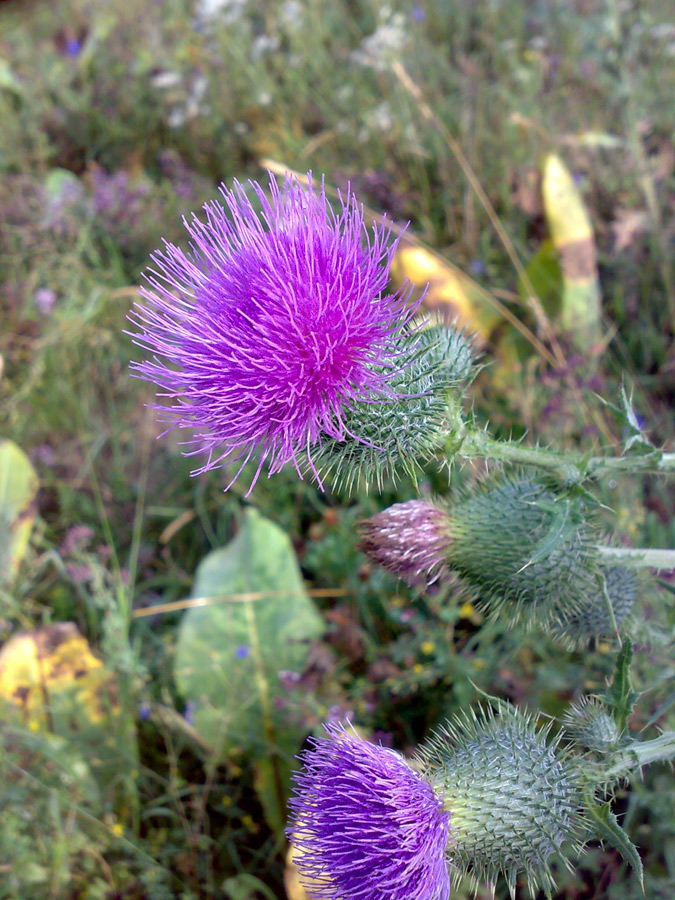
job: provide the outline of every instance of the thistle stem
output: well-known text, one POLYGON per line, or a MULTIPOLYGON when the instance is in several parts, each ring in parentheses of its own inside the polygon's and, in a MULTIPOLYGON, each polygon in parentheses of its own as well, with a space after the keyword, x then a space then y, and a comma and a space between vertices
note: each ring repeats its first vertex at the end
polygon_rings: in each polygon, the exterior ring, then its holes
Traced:
POLYGON ((675 759, 675 732, 667 732, 650 741, 636 742, 618 752, 613 763, 603 772, 603 776, 609 780, 621 778, 642 767, 657 762, 668 762, 675 759))
POLYGON ((675 453, 666 453, 658 451, 640 456, 590 456, 577 453, 561 453, 541 448, 529 448, 513 442, 496 440, 484 432, 472 429, 465 432, 459 451, 463 457, 491 459, 497 461, 543 468, 556 471, 571 483, 581 482, 588 477, 624 472, 635 473, 652 473, 675 472, 675 453))
POLYGON ((597 546, 597 550, 601 557, 608 561, 616 562, 629 567, 650 567, 656 569, 675 569, 675 550, 665 549, 637 548, 623 548, 603 546, 597 546))

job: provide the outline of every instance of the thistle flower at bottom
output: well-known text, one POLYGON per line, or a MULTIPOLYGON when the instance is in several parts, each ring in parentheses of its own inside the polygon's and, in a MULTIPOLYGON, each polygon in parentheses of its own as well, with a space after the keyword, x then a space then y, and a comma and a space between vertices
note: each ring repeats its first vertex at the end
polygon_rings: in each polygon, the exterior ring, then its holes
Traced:
POLYGON ((533 721, 506 704, 499 704, 499 714, 481 710, 477 715, 458 717, 419 749, 411 764, 392 751, 367 743, 337 724, 325 726, 328 737, 314 740, 314 746, 301 757, 305 767, 295 775, 296 796, 290 801, 292 819, 288 835, 301 850, 296 862, 313 895, 321 900, 439 900, 449 897, 449 885, 467 875, 476 884, 495 881, 503 875, 513 895, 518 874, 523 873, 534 890, 541 888, 549 895, 554 884, 549 861, 556 855, 569 866, 562 849, 580 850, 586 830, 581 797, 582 782, 576 759, 560 750, 556 741, 548 741, 548 730, 537 730, 533 721))
POLYGON ((304 768, 294 775, 296 796, 290 800, 291 819, 289 837, 301 852, 297 860, 302 879, 311 884, 312 895, 321 900, 448 900, 450 879, 445 857, 449 833, 450 816, 432 787, 396 752, 367 742, 338 724, 324 725, 327 737, 312 740, 313 746, 302 755, 304 768))

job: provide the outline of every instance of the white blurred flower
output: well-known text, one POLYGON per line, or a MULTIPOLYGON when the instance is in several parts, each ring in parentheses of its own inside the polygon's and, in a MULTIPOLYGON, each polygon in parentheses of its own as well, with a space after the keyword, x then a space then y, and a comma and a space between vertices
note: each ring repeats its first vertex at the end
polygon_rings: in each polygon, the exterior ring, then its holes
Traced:
POLYGON ((400 13, 396 13, 379 25, 375 31, 363 39, 359 47, 351 53, 351 59, 359 65, 372 68, 379 72, 385 72, 390 68, 391 64, 400 54, 404 48, 407 41, 405 28, 406 24, 405 16, 400 13))
POLYGON ((206 21, 217 19, 224 24, 232 24, 238 20, 242 15, 247 4, 247 0, 199 0, 196 7, 196 12, 199 18, 206 21))

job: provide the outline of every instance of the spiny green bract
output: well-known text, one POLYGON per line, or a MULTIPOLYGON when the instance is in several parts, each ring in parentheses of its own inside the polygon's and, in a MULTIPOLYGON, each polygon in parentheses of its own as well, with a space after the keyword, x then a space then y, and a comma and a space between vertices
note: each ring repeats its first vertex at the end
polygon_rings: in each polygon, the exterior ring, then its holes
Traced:
POLYGON ((590 531, 585 523, 585 511, 580 501, 565 494, 558 494, 551 488, 526 474, 509 478, 491 479, 476 489, 473 494, 449 505, 447 562, 476 593, 478 603, 486 613, 506 612, 511 624, 522 618, 528 624, 545 624, 584 608, 588 598, 597 596, 597 562, 590 531))
POLYGON ((636 572, 621 566, 599 567, 596 591, 585 595, 577 608, 572 610, 561 609, 548 621, 548 629, 552 636, 571 649, 583 649, 594 639, 613 636, 614 632, 614 625, 621 628, 631 616, 639 593, 639 579, 636 572), (614 617, 612 621, 607 604, 607 597, 611 605, 614 617), (603 582, 607 593, 604 597, 603 582))
POLYGON ((536 730, 534 722, 506 704, 500 704, 500 714, 481 709, 476 715, 459 716, 418 751, 418 763, 423 773, 435 786, 451 816, 451 830, 448 851, 456 882, 468 875, 473 883, 494 882, 503 874, 513 897, 518 873, 524 873, 533 892, 541 888, 549 896, 554 886, 550 865, 551 858, 557 857, 569 865, 562 853, 563 844, 577 852, 582 848, 585 822, 581 807, 581 788, 576 762, 558 747, 557 741, 548 742, 548 729, 536 730))
POLYGON ((450 438, 461 419, 458 407, 460 394, 472 376, 472 361, 470 343, 464 335, 453 328, 436 323, 426 327, 415 329, 401 341, 402 358, 410 358, 409 363, 394 377, 388 380, 395 397, 377 402, 353 403, 345 407, 342 414, 346 434, 359 435, 359 440, 327 440, 312 458, 316 471, 334 486, 352 490, 361 479, 367 484, 373 480, 380 489, 386 476, 395 479, 405 474, 415 482, 421 464, 429 460, 450 438))

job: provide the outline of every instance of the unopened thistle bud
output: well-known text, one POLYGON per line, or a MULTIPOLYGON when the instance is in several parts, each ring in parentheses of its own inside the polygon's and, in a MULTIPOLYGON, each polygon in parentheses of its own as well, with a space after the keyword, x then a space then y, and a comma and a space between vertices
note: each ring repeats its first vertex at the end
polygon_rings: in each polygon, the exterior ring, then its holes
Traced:
POLYGON ((322 900, 448 900, 450 881, 445 855, 448 840, 450 816, 432 787, 397 752, 365 742, 354 732, 335 724, 323 726, 328 736, 312 740, 312 747, 301 756, 304 768, 293 776, 297 795, 290 800, 291 819, 288 836, 300 850, 297 859, 302 881, 311 886, 312 897, 322 900))
POLYGON ((601 634, 603 627, 601 605, 604 601, 600 575, 605 571, 609 594, 617 598, 618 619, 626 616, 632 603, 629 577, 610 569, 602 571, 581 503, 524 474, 510 479, 492 480, 478 487, 473 494, 446 504, 425 505, 428 527, 415 530, 415 518, 407 513, 408 503, 392 508, 365 522, 363 550, 381 565, 412 583, 423 584, 451 571, 475 594, 479 606, 488 614, 504 613, 511 624, 522 618, 528 625, 537 624, 559 629, 554 634, 570 643, 575 628, 592 628, 601 634))
POLYGON ((445 559, 447 545, 449 538, 447 529, 448 517, 444 511, 430 502, 419 500, 413 500, 392 506, 361 523, 360 529, 362 534, 360 549, 378 564, 413 587, 426 587, 449 572, 445 559))
POLYGON ((622 627, 630 617, 637 599, 639 590, 639 580, 636 572, 621 566, 599 567, 597 589, 581 596, 579 605, 571 610, 562 608, 549 618, 547 625, 550 634, 571 649, 583 649, 594 639, 610 637, 614 635, 614 626, 622 627), (614 619, 612 620, 607 603, 608 599, 612 608, 614 619))
POLYGON ((514 896, 517 876, 523 872, 534 892, 541 887, 548 894, 554 885, 549 863, 553 857, 561 857, 563 845, 579 850, 582 842, 584 819, 581 809, 580 780, 575 762, 561 751, 555 742, 549 742, 547 729, 537 731, 533 721, 503 703, 498 714, 482 710, 476 715, 459 717, 435 735, 418 753, 418 765, 425 778, 434 785, 451 817, 451 830, 448 851, 455 879, 469 876, 475 884, 486 882, 494 883, 501 874, 505 877, 510 893, 514 896))
POLYGON ((563 717, 561 723, 567 736, 578 746, 583 750, 603 754, 610 752, 616 745, 620 737, 616 723, 601 700, 595 697, 586 697, 579 702, 571 705, 563 717))

